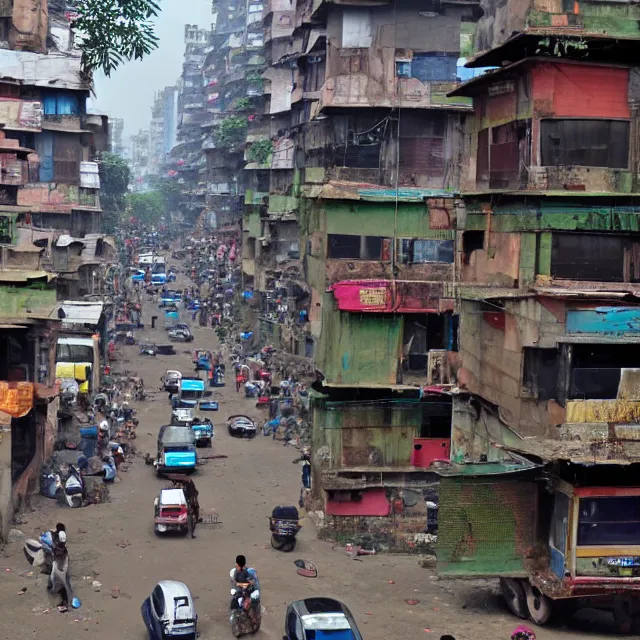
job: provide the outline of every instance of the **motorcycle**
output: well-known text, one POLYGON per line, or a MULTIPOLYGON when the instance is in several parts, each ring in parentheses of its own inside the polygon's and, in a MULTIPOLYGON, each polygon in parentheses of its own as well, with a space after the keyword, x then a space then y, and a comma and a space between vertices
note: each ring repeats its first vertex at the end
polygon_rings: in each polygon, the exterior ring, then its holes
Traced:
POLYGON ((85 490, 85 483, 78 469, 71 465, 69 468, 69 475, 64 482, 58 478, 57 486, 59 491, 67 505, 71 508, 78 508, 83 506, 85 490))
POLYGON ((237 638, 246 635, 255 633, 260 629, 261 623, 261 610, 260 593, 259 589, 251 583, 238 583, 231 589, 230 618, 230 622, 233 636, 237 638))

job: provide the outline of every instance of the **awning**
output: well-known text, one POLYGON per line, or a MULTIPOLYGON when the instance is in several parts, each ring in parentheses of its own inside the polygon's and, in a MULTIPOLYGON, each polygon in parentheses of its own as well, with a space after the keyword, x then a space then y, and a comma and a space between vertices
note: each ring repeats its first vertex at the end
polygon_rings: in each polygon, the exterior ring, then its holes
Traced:
POLYGON ((56 277, 56 274, 50 273, 43 271, 12 270, 0 270, 0 282, 6 282, 25 283, 31 280, 37 280, 46 278, 48 283, 56 277))
POLYGON ((84 302, 64 301, 60 306, 66 316, 62 320, 62 326, 76 324, 84 324, 97 325, 102 315, 104 307, 104 303, 88 302, 84 302))

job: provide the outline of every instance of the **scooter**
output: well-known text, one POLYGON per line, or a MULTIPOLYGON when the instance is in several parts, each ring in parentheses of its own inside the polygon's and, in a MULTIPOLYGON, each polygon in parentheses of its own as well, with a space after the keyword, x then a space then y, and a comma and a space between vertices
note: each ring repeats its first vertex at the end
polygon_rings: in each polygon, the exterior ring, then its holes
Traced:
POLYGON ((71 508, 77 508, 82 507, 85 493, 85 484, 80 473, 72 464, 70 467, 70 473, 64 483, 58 478, 58 489, 62 494, 67 505, 71 508))
POLYGON ((260 591, 250 583, 238 584, 231 589, 230 618, 230 622, 233 636, 237 638, 241 636, 255 633, 260 629, 261 623, 261 614, 260 591))

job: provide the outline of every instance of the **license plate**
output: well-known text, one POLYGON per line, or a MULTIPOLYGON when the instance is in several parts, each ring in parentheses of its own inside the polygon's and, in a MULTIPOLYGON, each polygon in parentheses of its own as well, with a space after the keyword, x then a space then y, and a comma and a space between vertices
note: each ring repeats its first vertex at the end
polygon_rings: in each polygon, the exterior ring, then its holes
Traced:
POLYGON ((631 568, 620 568, 619 571, 619 575, 622 577, 631 577, 633 574, 633 569, 631 568))

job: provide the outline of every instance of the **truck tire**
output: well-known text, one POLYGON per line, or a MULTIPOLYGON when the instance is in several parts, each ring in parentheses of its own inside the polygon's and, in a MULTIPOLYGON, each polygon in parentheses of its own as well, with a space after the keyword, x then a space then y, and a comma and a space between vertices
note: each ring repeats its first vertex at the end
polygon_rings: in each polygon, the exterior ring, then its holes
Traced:
POLYGON ((518 579, 508 578, 500 578, 500 587, 502 594, 511 613, 519 618, 524 619, 528 619, 528 611, 526 597, 522 581, 518 579))
POLYGON ((524 586, 529 617, 531 621, 540 626, 545 625, 549 620, 552 614, 553 606, 553 601, 545 595, 536 587, 525 581, 524 586))

